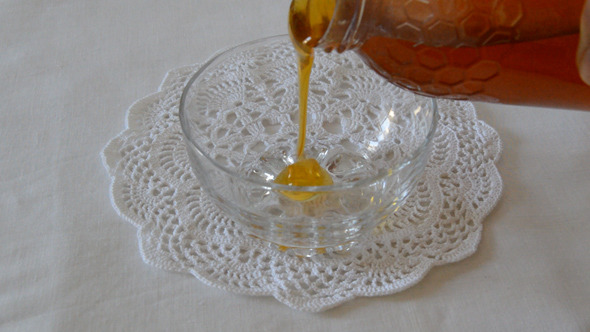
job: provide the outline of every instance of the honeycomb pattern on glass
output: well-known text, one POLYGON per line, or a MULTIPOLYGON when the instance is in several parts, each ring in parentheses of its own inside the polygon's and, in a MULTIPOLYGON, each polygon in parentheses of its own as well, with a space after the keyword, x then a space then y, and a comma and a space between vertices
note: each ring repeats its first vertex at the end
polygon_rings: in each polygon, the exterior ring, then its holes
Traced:
POLYGON ((523 16, 523 6, 520 0, 460 0, 438 1, 412 0, 403 1, 393 0, 387 3, 387 11, 395 15, 390 16, 395 20, 392 27, 400 41, 387 41, 386 51, 379 56, 372 55, 373 64, 393 82, 406 88, 439 96, 443 95, 458 98, 464 98, 483 92, 485 88, 485 83, 500 74, 501 67, 499 63, 482 57, 481 50, 468 46, 482 46, 493 45, 517 40, 519 36, 518 25, 523 16), (440 50, 423 44, 436 47, 444 46, 440 50))

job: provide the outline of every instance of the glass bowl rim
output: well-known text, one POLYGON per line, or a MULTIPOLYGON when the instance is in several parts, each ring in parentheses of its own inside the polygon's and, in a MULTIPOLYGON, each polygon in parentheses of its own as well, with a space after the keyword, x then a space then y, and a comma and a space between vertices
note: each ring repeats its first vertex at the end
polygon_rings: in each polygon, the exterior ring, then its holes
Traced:
POLYGON ((286 34, 281 34, 257 39, 234 46, 218 52, 209 58, 188 81, 183 89, 178 108, 181 127, 185 142, 189 144, 201 153, 211 165, 233 178, 239 181, 245 181, 271 190, 292 192, 292 191, 315 192, 331 192, 351 189, 364 186, 368 184, 374 183, 391 174, 403 168, 420 154, 432 140, 438 125, 439 116, 438 111, 438 106, 436 99, 421 95, 420 97, 430 99, 433 114, 433 118, 428 132, 424 140, 420 146, 414 150, 412 154, 388 169, 380 170, 376 175, 351 182, 341 183, 323 186, 294 186, 274 183, 243 176, 221 165, 210 157, 206 151, 194 141, 189 130, 190 126, 187 119, 185 104, 187 96, 195 81, 219 60, 235 51, 276 40, 284 40, 290 37, 286 34))

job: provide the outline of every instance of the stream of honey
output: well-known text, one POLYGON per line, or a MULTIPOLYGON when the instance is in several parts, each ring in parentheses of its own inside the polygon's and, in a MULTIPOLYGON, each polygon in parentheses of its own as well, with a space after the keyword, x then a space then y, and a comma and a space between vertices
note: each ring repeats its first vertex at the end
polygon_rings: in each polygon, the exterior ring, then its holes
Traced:
MULTIPOLYGON (((334 184, 331 176, 315 159, 307 158, 304 151, 305 147, 309 83, 314 57, 314 49, 328 27, 335 7, 335 0, 314 1, 310 0, 294 0, 291 5, 289 15, 289 28, 291 39, 297 54, 299 82, 299 133, 297 147, 297 161, 287 167, 276 176, 274 183, 295 186, 322 186, 334 184)), ((284 191, 284 195, 294 200, 301 201, 306 201, 316 197, 318 193, 310 192, 284 191)))

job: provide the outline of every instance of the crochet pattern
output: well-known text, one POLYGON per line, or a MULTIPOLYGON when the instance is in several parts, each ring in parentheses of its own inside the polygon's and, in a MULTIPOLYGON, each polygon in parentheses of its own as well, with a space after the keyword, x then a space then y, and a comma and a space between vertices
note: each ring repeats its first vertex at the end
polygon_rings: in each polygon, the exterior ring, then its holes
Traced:
MULTIPOLYGON (((113 205, 119 214, 137 228, 141 254, 146 263, 166 270, 190 273, 206 284, 240 294, 271 296, 295 309, 315 312, 325 310, 360 296, 375 296, 396 293, 419 282, 432 267, 461 260, 475 252, 480 239, 483 219, 492 209, 501 195, 502 182, 495 164, 501 152, 501 142, 495 130, 477 119, 473 105, 468 102, 439 100, 440 122, 434 139, 433 150, 423 175, 403 206, 377 227, 363 244, 345 254, 327 254, 306 258, 285 254, 248 235, 209 200, 191 170, 178 119, 178 107, 182 89, 201 65, 197 64, 169 71, 157 92, 138 101, 130 107, 127 116, 127 128, 109 142, 102 153, 103 162, 112 179, 111 194, 113 205)), ((232 89, 232 82, 226 82, 226 92, 233 92, 232 96, 224 99, 229 103, 240 102, 239 88, 232 89)), ((290 51, 284 47, 274 47, 268 61, 284 57, 290 51)), ((283 102, 297 102, 296 91, 284 90, 283 102)), ((370 84, 383 84, 369 81, 359 82, 378 92, 382 87, 370 84)), ((220 156, 231 158, 232 147, 219 151, 220 156)), ((351 55, 340 60, 363 64, 351 55)), ((294 70, 294 60, 290 58, 284 61, 292 64, 283 70, 294 70)), ((273 72, 277 82, 281 82, 281 72, 273 72)), ((238 67, 226 69, 239 74, 238 67)), ((323 61, 319 56, 316 61, 320 67, 323 61)), ((334 84, 328 76, 326 86, 334 84)), ((228 121, 237 119, 228 115, 228 121)))

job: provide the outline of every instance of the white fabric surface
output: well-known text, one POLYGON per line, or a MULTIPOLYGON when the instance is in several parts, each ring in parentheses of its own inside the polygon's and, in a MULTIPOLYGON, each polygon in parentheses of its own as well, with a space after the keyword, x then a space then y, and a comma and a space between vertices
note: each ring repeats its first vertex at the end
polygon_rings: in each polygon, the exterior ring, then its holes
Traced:
POLYGON ((477 104, 478 116, 498 131, 505 146, 498 167, 504 181, 504 195, 485 223, 478 251, 468 259, 433 269, 418 285, 396 295, 359 299, 320 314, 301 313, 280 305, 271 297, 239 296, 204 285, 190 276, 162 271, 144 264, 138 252, 134 228, 120 219, 112 208, 108 196, 109 178, 98 155, 105 143, 124 128, 124 112, 134 101, 156 90, 164 73, 172 68, 203 61, 216 50, 257 38, 286 32, 288 1, 256 0, 245 2, 211 0, 163 2, 149 1, 5 1, 0 2, 0 208, 0 330, 5 331, 145 331, 162 330, 225 331, 253 330, 264 331, 386 330, 457 331, 586 331, 590 330, 590 131, 590 113, 485 104, 477 104))

